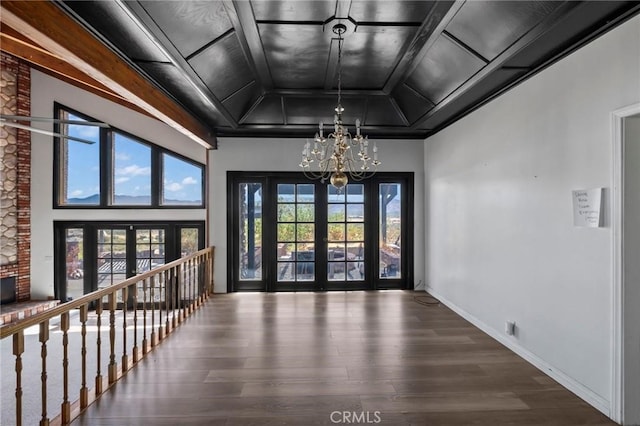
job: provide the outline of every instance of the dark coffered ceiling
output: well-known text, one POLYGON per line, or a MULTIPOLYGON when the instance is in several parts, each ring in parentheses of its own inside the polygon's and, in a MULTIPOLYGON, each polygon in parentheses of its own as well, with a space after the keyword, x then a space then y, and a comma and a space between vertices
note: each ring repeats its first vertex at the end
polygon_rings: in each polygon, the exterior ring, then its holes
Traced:
POLYGON ((379 0, 283 1, 267 0, 209 1, 64 1, 58 4, 218 136, 312 136, 319 121, 331 124, 337 95, 337 37, 331 30, 339 22, 348 28, 344 36, 342 84, 345 123, 351 127, 358 117, 369 137, 423 138, 440 130, 503 91, 638 12, 639 2, 593 1, 383 1, 379 0))

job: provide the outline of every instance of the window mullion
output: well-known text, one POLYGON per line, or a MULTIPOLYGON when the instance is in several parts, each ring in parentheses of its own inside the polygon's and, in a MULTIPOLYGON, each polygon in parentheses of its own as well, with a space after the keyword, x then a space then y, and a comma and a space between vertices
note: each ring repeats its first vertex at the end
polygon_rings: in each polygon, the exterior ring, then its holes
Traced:
POLYGON ((159 207, 161 204, 161 196, 160 192, 162 191, 162 178, 164 174, 162 163, 160 158, 161 154, 160 150, 152 146, 151 161, 151 206, 155 207, 159 207))
POLYGON ((113 203, 113 196, 112 192, 113 188, 113 178, 114 174, 113 165, 113 133, 110 129, 102 128, 100 132, 100 206, 103 207, 111 206, 113 203))

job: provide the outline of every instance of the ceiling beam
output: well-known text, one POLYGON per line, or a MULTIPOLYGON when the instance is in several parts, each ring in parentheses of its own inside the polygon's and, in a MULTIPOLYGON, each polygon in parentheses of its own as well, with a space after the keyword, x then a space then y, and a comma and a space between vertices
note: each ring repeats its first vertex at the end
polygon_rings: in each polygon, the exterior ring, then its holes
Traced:
POLYGON ((169 98, 124 61, 116 54, 98 40, 51 1, 28 2, 3 0, 0 4, 1 22, 10 26, 58 58, 63 58, 68 63, 153 116, 207 149, 216 148, 216 138, 208 128, 198 121, 173 100, 169 98))
POLYGON ((225 0, 224 4, 234 28, 238 35, 238 39, 247 59, 252 58, 252 64, 256 69, 255 75, 258 76, 263 92, 272 90, 274 87, 273 79, 271 73, 262 44, 262 40, 256 22, 252 7, 250 2, 245 0, 237 1, 225 0))
POLYGON ((455 1, 437 1, 418 30, 405 54, 398 63, 385 84, 382 90, 386 93, 391 93, 399 83, 407 79, 420 63, 428 51, 465 2, 464 0, 459 0, 455 1))
POLYGON ((35 68, 56 78, 118 104, 146 115, 150 116, 147 112, 112 91, 107 87, 71 66, 63 59, 54 55, 38 46, 21 34, 11 28, 7 25, 3 25, 0 29, 0 49, 4 52, 21 59, 29 63, 35 68))

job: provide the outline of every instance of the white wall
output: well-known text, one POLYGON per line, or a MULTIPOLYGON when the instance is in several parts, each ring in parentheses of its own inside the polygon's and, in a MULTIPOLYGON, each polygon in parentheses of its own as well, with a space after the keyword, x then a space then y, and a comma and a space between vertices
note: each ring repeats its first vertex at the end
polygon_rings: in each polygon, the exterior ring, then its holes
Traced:
MULTIPOLYGON (((211 210, 210 222, 211 226, 211 244, 216 246, 215 292, 226 292, 227 284, 227 212, 226 197, 227 171, 302 171, 298 166, 305 139, 283 139, 220 138, 218 149, 210 152, 211 182, 210 192, 211 210)), ((377 140, 381 164, 379 171, 394 172, 415 172, 415 230, 414 255, 416 260, 414 270, 414 282, 424 281, 424 271, 420 260, 424 258, 424 242, 419 236, 424 233, 423 210, 424 178, 422 161, 423 157, 423 142, 414 140, 377 140)))
MULTIPOLYGON (((32 132, 31 230, 32 234, 31 253, 31 299, 43 299, 54 296, 53 273, 53 220, 204 220, 207 212, 203 209, 121 210, 75 210, 53 209, 53 138, 32 132)), ((206 150, 163 123, 103 99, 32 69, 31 80, 31 115, 38 117, 53 117, 54 101, 137 136, 204 164, 206 160, 206 150)), ((53 124, 34 122, 32 126, 53 131, 53 124)))
POLYGON ((612 235, 608 217, 603 228, 593 229, 573 227, 571 189, 606 187, 605 208, 607 212, 612 181, 612 149, 609 112, 640 101, 640 17, 636 17, 533 77, 425 142, 426 238, 427 288, 449 305, 563 383, 606 414, 609 410, 611 366, 610 347, 611 335, 612 235), (516 320, 516 335, 508 338, 504 333, 505 320, 516 320))
POLYGON ((640 261, 640 196, 640 115, 625 119, 624 180, 624 268, 623 309, 625 326, 623 331, 624 341, 624 366, 625 370, 624 387, 625 392, 624 405, 624 416, 625 424, 640 425, 640 359, 640 261))

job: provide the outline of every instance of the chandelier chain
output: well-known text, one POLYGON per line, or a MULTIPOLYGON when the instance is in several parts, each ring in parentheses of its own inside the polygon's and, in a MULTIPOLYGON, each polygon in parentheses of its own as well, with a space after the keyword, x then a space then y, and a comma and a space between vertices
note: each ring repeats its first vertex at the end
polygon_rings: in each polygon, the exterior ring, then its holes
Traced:
POLYGON ((323 122, 319 122, 319 131, 315 136, 313 142, 313 150, 309 140, 307 140, 302 152, 302 159, 299 165, 307 177, 311 179, 318 179, 322 182, 329 181, 339 192, 346 186, 350 179, 357 181, 371 177, 376 173, 379 164, 377 148, 375 141, 373 142, 372 155, 370 157, 368 137, 361 135, 360 119, 355 119, 355 133, 351 133, 343 124, 342 117, 343 108, 341 104, 342 100, 342 64, 343 34, 346 30, 346 25, 339 23, 333 27, 333 32, 338 35, 337 82, 337 103, 335 111, 333 127, 325 137, 323 122), (313 163, 315 170, 311 169, 313 163))
MULTIPOLYGON (((343 30, 339 29, 338 34, 338 60, 337 64, 338 72, 338 109, 341 105, 341 85, 342 65, 341 66, 342 59, 342 47, 343 41, 342 34, 343 30)), ((338 111, 338 114, 341 115, 341 111, 338 111)))

